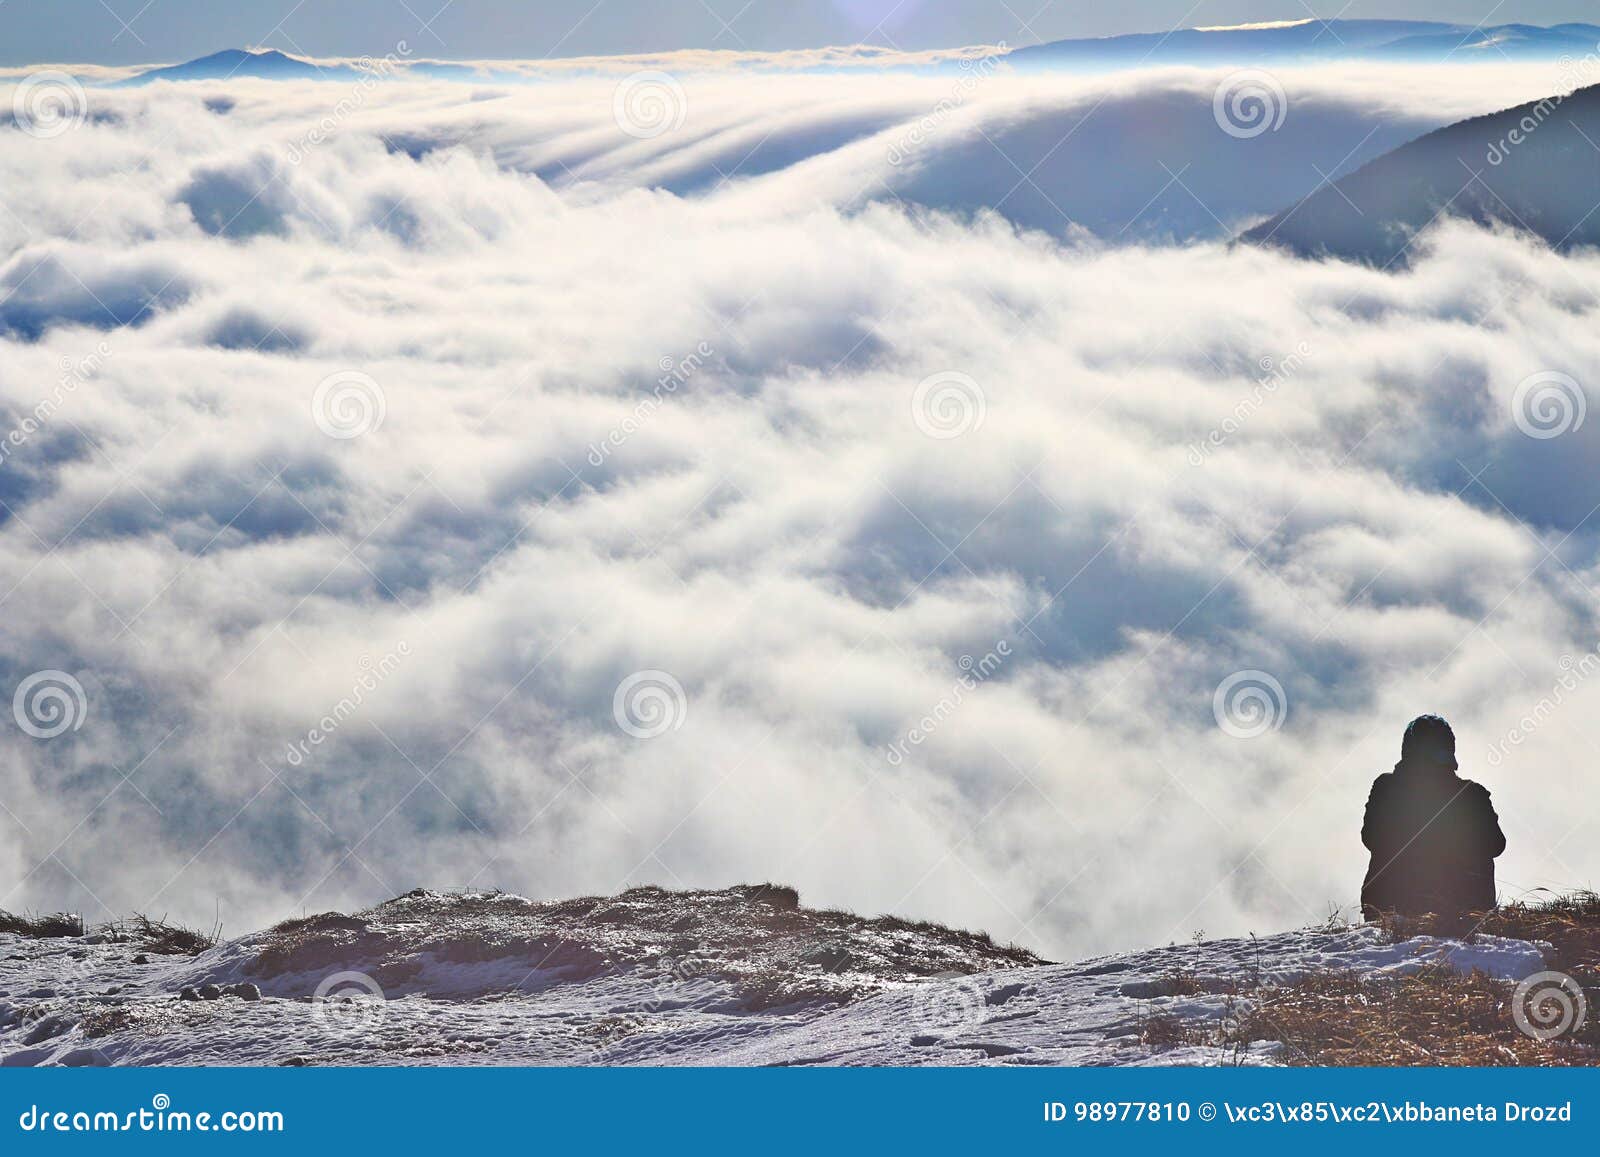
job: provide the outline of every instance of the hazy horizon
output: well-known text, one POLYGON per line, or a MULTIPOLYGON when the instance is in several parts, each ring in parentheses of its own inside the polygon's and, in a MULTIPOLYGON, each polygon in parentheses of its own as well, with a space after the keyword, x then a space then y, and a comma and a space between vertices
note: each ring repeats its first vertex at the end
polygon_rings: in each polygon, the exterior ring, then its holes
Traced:
POLYGON ((511 60, 657 53, 709 49, 765 52, 865 45, 914 51, 999 43, 1022 46, 1060 39, 1169 31, 1184 28, 1314 19, 1426 20, 1466 25, 1521 23, 1544 25, 1593 21, 1596 13, 1582 0, 1522 0, 1514 5, 1442 0, 1359 1, 1321 11, 1273 0, 1156 0, 1116 11, 1054 5, 998 5, 975 0, 806 0, 800 3, 737 3, 733 0, 603 0, 599 2, 482 0, 407 5, 395 0, 310 0, 295 4, 208 5, 194 0, 53 0, 12 0, 0 6, 0 65, 67 63, 117 65, 174 63, 228 48, 266 47, 305 57, 381 56, 405 39, 419 56, 459 60, 511 60))

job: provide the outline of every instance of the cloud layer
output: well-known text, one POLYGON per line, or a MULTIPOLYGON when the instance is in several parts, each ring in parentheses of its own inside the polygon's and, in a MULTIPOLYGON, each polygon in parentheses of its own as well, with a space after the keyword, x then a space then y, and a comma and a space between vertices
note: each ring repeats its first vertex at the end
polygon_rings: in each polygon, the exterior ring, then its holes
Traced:
POLYGON ((1475 71, 1288 75, 1283 129, 1248 140, 1218 130, 1214 74, 1170 73, 1056 84, 961 78, 670 77, 632 114, 614 78, 495 89, 445 84, 185 86, 90 94, 84 123, 45 139, 0 129, 0 418, 8 431, 0 467, 0 691, 56 671, 62 699, 25 695, 0 735, 0 906, 148 911, 241 929, 298 911, 361 904, 416 886, 495 885, 542 896, 774 877, 817 902, 976 925, 1057 956, 1312 920, 1356 895, 1360 804, 1410 716, 1435 709, 1457 721, 1464 769, 1493 788, 1512 842, 1501 872, 1507 886, 1585 884, 1598 866, 1583 806, 1595 718, 1597 422, 1575 423, 1600 375, 1600 260, 1549 254, 1513 237, 1446 224, 1405 274, 1310 262, 1204 239, 1267 210, 1258 188, 1314 187, 1372 129, 1396 137, 1538 91, 1538 71, 1475 71), (1164 167, 1183 176, 1141 212, 1109 194, 1164 167), (1114 135, 1125 155, 1093 168, 1114 135))

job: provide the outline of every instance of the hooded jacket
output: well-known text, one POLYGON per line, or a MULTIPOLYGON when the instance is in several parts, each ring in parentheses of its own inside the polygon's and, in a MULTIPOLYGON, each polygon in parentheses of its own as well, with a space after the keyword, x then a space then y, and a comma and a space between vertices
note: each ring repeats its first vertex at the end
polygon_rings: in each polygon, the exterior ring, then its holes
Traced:
POLYGON ((1494 860, 1507 846, 1487 789, 1456 774, 1453 756, 1447 760, 1407 752, 1391 773, 1376 778, 1368 800, 1362 832, 1363 843, 1372 853, 1361 896, 1363 911, 1369 919, 1384 911, 1412 915, 1427 913, 1456 915, 1493 909, 1496 899, 1494 860))

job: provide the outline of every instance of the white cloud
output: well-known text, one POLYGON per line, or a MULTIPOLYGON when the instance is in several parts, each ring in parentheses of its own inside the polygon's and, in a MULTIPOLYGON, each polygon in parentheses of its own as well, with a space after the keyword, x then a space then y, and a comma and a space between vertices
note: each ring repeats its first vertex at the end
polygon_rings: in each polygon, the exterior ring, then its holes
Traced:
MULTIPOLYGON (((937 129, 922 166, 890 166, 884 154, 949 82, 853 77, 819 101, 792 78, 687 79, 684 134, 639 141, 616 129, 609 83, 578 79, 463 101, 455 85, 389 85, 291 163, 338 85, 240 85, 226 114, 206 109, 210 87, 95 93, 96 117, 52 141, 3 133, 5 336, 0 337, 0 418, 13 429, 102 341, 107 355, 0 464, 0 691, 42 668, 73 672, 89 699, 83 728, 48 741, 0 728, 0 907, 141 908, 240 929, 299 910, 360 904, 415 885, 496 884, 540 896, 779 877, 822 902, 974 924, 1056 955, 1304 921, 1355 897, 1365 782, 1392 761, 1406 719, 1436 709, 1457 721, 1466 772, 1485 772, 1512 836, 1502 878, 1519 886, 1592 880, 1594 851, 1575 839, 1594 710, 1573 698, 1492 774, 1481 756, 1600 635, 1593 617, 1596 422, 1552 440, 1526 438, 1509 409, 1518 381, 1547 368, 1600 383, 1599 261, 1451 225, 1406 274, 1389 274, 1207 242, 1162 248, 1094 238, 1042 217, 976 213, 1018 181, 997 153, 983 181, 955 185, 979 126, 1058 138, 1104 95, 1127 124, 1144 108, 1211 117, 1205 77, 1163 74, 1027 89, 996 80, 937 129), (1273 673, 1289 698, 1283 729, 1243 741, 1217 728, 1211 695, 1225 675, 1250 667, 1273 673), (683 726, 641 741, 614 723, 615 687, 644 668, 671 673, 689 697, 683 726), (383 425, 353 440, 327 438, 311 410, 319 381, 354 370, 383 391, 383 425), (919 381, 952 370, 983 391, 983 424, 953 439, 929 438, 911 410, 919 381), (945 712, 964 667, 1004 640, 1013 654, 945 712), (402 642, 406 655, 332 730, 319 725, 402 642), (787 142, 753 177, 718 184, 769 130, 787 142), (939 724, 896 766, 887 748, 936 710, 939 724), (297 767, 285 754, 314 727, 328 734, 297 767), (1294 369, 1263 390, 1262 358, 1294 369), (598 466, 589 448, 626 431, 598 466), (1195 466, 1191 446, 1226 429, 1195 466)), ((1291 98, 1349 127, 1383 109, 1400 126, 1487 107, 1482 78, 1419 68, 1377 93, 1360 71, 1285 76, 1291 98)), ((1316 155, 1305 135, 1277 156, 1285 166, 1316 155)), ((1500 73, 1504 93, 1540 78, 1500 73)))

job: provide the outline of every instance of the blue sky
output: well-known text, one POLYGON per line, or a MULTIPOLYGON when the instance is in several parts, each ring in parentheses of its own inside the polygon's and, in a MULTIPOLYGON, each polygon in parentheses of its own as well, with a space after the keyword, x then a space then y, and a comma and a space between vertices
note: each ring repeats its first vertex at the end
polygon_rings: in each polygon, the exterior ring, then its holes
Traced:
POLYGON ((323 56, 387 52, 402 38, 418 53, 441 57, 538 57, 698 48, 769 50, 862 42, 921 48, 1003 40, 1012 44, 1188 26, 1321 16, 1432 19, 1469 23, 1554 23, 1593 19, 1593 4, 1582 0, 1357 0, 1318 7, 1293 0, 1143 0, 1116 6, 1085 0, 548 0, 247 0, 0 0, 0 63, 13 64, 47 61, 126 63, 185 59, 227 47, 256 44, 323 56))

